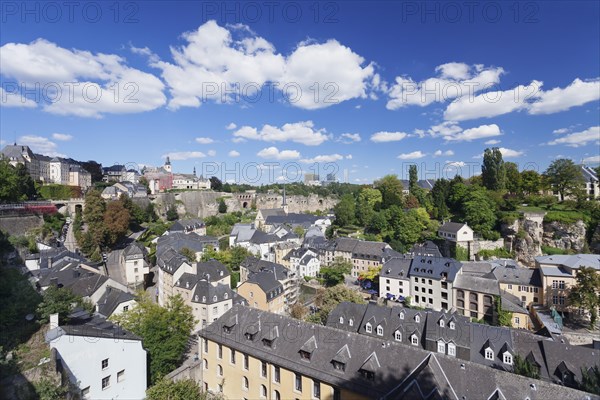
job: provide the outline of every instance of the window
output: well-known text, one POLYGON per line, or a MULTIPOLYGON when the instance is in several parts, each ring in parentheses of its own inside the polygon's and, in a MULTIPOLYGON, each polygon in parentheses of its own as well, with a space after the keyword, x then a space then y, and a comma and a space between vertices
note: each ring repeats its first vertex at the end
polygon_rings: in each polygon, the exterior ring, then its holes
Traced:
POLYGON ((102 390, 104 390, 110 387, 110 375, 108 376, 103 378, 102 381, 102 390))
POLYGON ((248 390, 249 388, 249 383, 248 378, 244 376, 243 379, 243 388, 244 390, 248 390))
POLYGON ((563 296, 559 296, 559 305, 564 305, 565 303, 565 297, 563 296))
POLYGON ((281 400, 281 398, 280 393, 276 390, 275 389, 274 394, 275 400, 281 400))
POLYGON ((204 353, 208 353, 208 344, 209 344, 208 340, 204 339, 204 353))
POLYGON ((218 365, 218 368, 217 372, 219 376, 223 376, 223 369, 221 365, 218 365))
POLYGON ((553 295, 552 298, 552 304, 556 305, 557 303, 558 305, 558 297, 557 295, 553 295))
POLYGON ((565 281, 563 280, 558 281, 559 285, 558 285, 559 287, 557 288, 561 289, 565 289, 565 281))
POLYGON ((534 287, 533 290, 534 293, 538 293, 538 289, 539 291, 538 287, 534 287))
POLYGON ((372 333, 372 327, 370 323, 367 323, 365 328, 367 333, 372 333))
MULTIPOLYGON (((422 285, 423 283, 424 285, 426 281, 423 277, 421 280, 422 285)), ((422 272, 425 272, 424 268, 423 270, 422 268, 422 272)))
POLYGON ((340 324, 343 324, 344 323, 344 319, 343 316, 340 316, 339 321, 340 324))
POLYGON ((379 326, 377 328, 377 335, 382 336, 383 336, 383 327, 379 326))
POLYGON ((308 352, 303 350, 300 350, 299 353, 301 357, 301 359, 305 360, 310 361, 311 357, 311 353, 308 352))
POLYGON ((203 359, 204 369, 208 369, 208 361, 207 359, 203 359))
POLYGON ((101 365, 103 371, 105 369, 108 368, 109 359, 106 359, 102 360, 101 365))
POLYGON ((261 377, 266 377, 267 373, 267 366, 266 362, 262 361, 261 364, 261 377))
POLYGON ((520 324, 520 319, 519 317, 515 317, 515 324, 518 325, 520 324))
POLYGON ((260 394, 261 397, 266 398, 267 396, 267 390, 265 385, 261 385, 260 394))
POLYGON ((349 326, 351 326, 352 328, 353 324, 353 319, 350 319, 349 322, 349 326))
POLYGON ((402 311, 399 315, 401 320, 404 320, 404 314, 402 311))
POLYGON ((295 390, 301 392, 302 392, 302 377, 301 375, 296 373, 295 376, 295 390))
POLYGON ((414 279, 415 283, 418 283, 418 279, 416 276, 414 279))
POLYGON ((440 327, 445 327, 445 323, 443 319, 440 319, 439 324, 440 327))
POLYGON ((123 312, 127 312, 129 310, 129 306, 124 306, 123 308, 123 312))
POLYGON ((249 368, 249 358, 247 354, 244 354, 243 359, 243 368, 246 370, 250 369, 249 368))
POLYGON ((117 373, 117 382, 121 382, 124 381, 125 377, 125 370, 122 370, 117 373))
POLYGON ((223 349, 221 344, 219 344, 218 347, 218 358, 221 359, 222 359, 223 355, 223 349))
POLYGON ((280 383, 281 376, 280 375, 280 367, 276 366, 274 366, 274 376, 273 378, 275 383, 280 383))
POLYGON ((212 312, 213 314, 217 314, 218 312, 218 307, 216 306, 214 306, 212 312))
POLYGON ((321 396, 320 389, 320 382, 315 380, 313 380, 313 398, 320 399, 320 394, 321 396))
POLYGON ((396 331, 394 337, 396 341, 402 341, 402 333, 400 331, 396 331))
POLYGON ((553 280, 552 283, 552 289, 557 289, 558 287, 558 282, 557 280, 553 280))
POLYGON ((224 385, 220 384, 218 386, 218 390, 221 394, 223 391, 223 386, 224 385))
POLYGON ((454 321, 450 321, 449 323, 449 327, 451 330, 455 330, 455 323, 454 321))
POLYGON ((86 396, 89 396, 90 389, 89 385, 88 387, 84 388, 81 393, 83 399, 84 398, 89 398, 86 396))
POLYGON ((337 361, 332 361, 332 366, 333 364, 334 369, 341 371, 345 371, 345 363, 344 363, 337 361))
POLYGON ((444 354, 445 352, 445 343, 442 341, 438 341, 437 346, 437 352, 440 353, 444 354))
POLYGON ((512 355, 510 354, 511 353, 505 352, 503 356, 503 362, 506 364, 512 365, 513 361, 512 359, 512 355))
POLYGON ((138 273, 138 268, 134 268, 134 273, 138 273))
POLYGON ((415 335, 414 334, 411 338, 411 342, 413 346, 414 345, 417 346, 418 344, 418 337, 415 335))
POLYGON ((234 349, 231 349, 231 354, 230 361, 233 365, 234 364, 236 363, 236 353, 234 349))
POLYGON ((456 348, 454 344, 452 343, 448 343, 447 348, 448 346, 448 355, 452 356, 456 356, 456 348))
POLYGON ((418 315, 416 315, 415 318, 414 317, 416 323, 420 323, 420 316, 418 315))
POLYGON ((492 360, 494 359, 494 355, 493 351, 489 348, 488 347, 485 351, 485 359, 488 360, 492 360))
POLYGON ((508 290, 512 290, 512 284, 508 284, 510 285, 507 285, 508 290))

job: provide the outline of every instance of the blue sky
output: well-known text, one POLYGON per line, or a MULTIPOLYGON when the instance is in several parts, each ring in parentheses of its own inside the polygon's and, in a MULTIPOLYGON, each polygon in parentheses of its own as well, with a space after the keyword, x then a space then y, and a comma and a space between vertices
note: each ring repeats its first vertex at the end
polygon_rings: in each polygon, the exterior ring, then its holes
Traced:
POLYGON ((176 172, 214 172, 226 180, 251 181, 259 175, 262 182, 280 178, 282 168, 288 167, 286 178, 298 178, 298 171, 346 174, 351 183, 365 183, 389 173, 403 175, 411 162, 419 165, 423 178, 452 177, 458 169, 464 176, 480 171, 480 155, 486 147, 500 146, 507 160, 542 171, 555 157, 567 157, 590 164, 600 163, 600 6, 598 2, 475 2, 471 9, 468 2, 319 2, 143 2, 83 2, 71 10, 61 2, 3 2, 0 46, 0 141, 26 143, 41 153, 64 155, 82 160, 94 159, 107 166, 117 162, 159 166, 169 154, 176 172))

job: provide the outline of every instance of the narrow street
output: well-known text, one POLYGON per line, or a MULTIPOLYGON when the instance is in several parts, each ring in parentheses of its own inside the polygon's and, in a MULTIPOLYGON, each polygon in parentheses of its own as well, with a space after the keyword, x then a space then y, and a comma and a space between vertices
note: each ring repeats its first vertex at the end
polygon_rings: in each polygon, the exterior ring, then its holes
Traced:
POLYGON ((73 224, 71 223, 68 228, 67 234, 65 240, 64 245, 68 250, 72 252, 76 252, 78 249, 76 240, 74 234, 73 228, 73 224))

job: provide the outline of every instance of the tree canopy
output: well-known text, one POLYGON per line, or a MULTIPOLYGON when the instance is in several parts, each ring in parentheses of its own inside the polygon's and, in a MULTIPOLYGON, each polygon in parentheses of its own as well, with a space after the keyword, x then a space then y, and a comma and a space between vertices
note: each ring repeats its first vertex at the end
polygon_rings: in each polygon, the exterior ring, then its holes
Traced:
POLYGON ((597 310, 600 305, 600 275, 593 268, 587 267, 581 267, 577 273, 576 278, 576 283, 571 289, 569 295, 569 301, 574 306, 584 308, 590 312, 590 326, 593 330, 598 317, 597 310))
POLYGON ((547 169, 544 174, 552 188, 558 192, 560 196, 560 200, 564 200, 566 196, 574 194, 583 182, 583 178, 581 172, 571 159, 558 159, 553 161, 547 169))
POLYGON ((350 274, 352 267, 351 263, 338 256, 330 266, 322 266, 320 269, 320 273, 322 277, 325 281, 325 285, 329 287, 337 285, 344 282, 344 274, 350 274))
POLYGON ((502 154, 499 148, 496 147, 491 149, 486 148, 483 155, 482 174, 483 185, 489 190, 501 190, 505 188, 506 182, 506 172, 502 154))

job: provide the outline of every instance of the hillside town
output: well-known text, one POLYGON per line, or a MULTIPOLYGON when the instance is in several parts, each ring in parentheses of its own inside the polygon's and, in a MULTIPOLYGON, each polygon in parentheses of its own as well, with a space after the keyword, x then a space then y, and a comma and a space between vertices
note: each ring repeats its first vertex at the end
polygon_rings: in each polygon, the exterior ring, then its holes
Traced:
MULTIPOLYGON (((6 287, 5 300, 13 305, 16 320, 5 320, 6 330, 16 335, 2 345, 3 397, 17 399, 25 382, 57 387, 67 398, 144 398, 154 386, 191 380, 206 394, 228 398, 259 397, 279 399, 299 396, 317 398, 415 398, 426 393, 455 393, 458 398, 518 398, 523 394, 584 399, 597 394, 600 341, 598 318, 600 283, 599 196, 597 170, 572 164, 572 171, 582 175, 561 202, 550 185, 534 195, 556 206, 516 206, 516 211, 498 212, 505 217, 484 229, 468 215, 456 212, 436 199, 443 185, 462 185, 468 192, 487 190, 485 180, 436 180, 420 185, 414 170, 406 183, 390 175, 368 187, 329 182, 335 206, 307 212, 290 212, 290 202, 299 201, 293 184, 273 186, 265 195, 281 203, 275 208, 257 208, 256 190, 225 193, 215 199, 214 216, 194 216, 163 197, 170 193, 217 192, 223 185, 218 179, 173 173, 169 159, 161 168, 128 169, 121 164, 97 169, 96 180, 74 159, 61 159, 56 162, 89 178, 81 185, 49 179, 40 172, 47 157, 33 153, 29 146, 12 144, 2 149, 3 175, 22 171, 17 191, 33 182, 36 194, 20 193, 2 203, 2 281, 32 293, 26 304, 14 304, 22 294, 6 287), (594 219, 586 228, 596 233, 577 239, 569 230, 570 223, 552 221, 547 217, 582 200, 594 219), (224 197, 237 198, 239 211, 228 212, 224 197), (477 373, 488 376, 485 383, 471 381, 465 377, 477 373), (60 198, 63 193, 80 193, 80 199, 60 198), (176 321, 177 335, 163 331, 176 321), (26 370, 22 361, 33 357, 35 362, 26 370), (31 229, 17 229, 27 221, 34 221, 31 229), (289 328, 301 332, 290 342, 289 328), (175 184, 184 175, 190 186, 175 184), (336 194, 343 186, 355 194, 336 194), (377 213, 392 219, 379 221, 377 213), (62 190, 43 191, 51 185, 62 190), (553 230, 551 239, 542 239, 553 230)), ((563 217, 578 212, 561 211, 563 217)))

